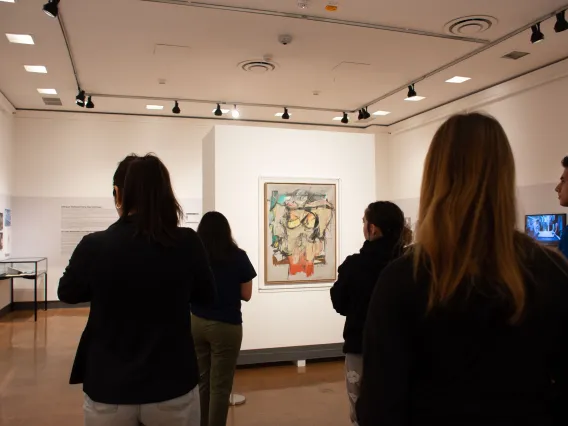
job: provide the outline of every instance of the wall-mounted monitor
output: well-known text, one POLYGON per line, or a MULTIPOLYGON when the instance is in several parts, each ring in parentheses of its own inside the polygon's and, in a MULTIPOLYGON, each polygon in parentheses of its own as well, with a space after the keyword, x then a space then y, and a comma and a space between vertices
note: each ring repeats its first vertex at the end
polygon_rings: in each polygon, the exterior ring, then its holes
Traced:
POLYGON ((566 225, 566 214, 542 214, 538 215, 527 215, 525 218, 525 232, 535 240, 547 245, 558 245, 563 231, 566 225))

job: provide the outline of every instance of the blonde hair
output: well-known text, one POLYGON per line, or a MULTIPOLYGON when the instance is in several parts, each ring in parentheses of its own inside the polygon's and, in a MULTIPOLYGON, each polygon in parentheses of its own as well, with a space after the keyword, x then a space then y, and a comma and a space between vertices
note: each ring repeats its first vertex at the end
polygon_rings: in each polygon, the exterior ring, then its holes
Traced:
POLYGON ((516 231, 515 167, 513 154, 507 137, 500 123, 494 118, 478 113, 451 116, 439 129, 433 139, 426 158, 422 183, 415 251, 415 272, 421 264, 427 266, 431 276, 428 310, 448 302, 465 279, 482 277, 497 287, 512 304, 513 312, 510 318, 512 323, 518 322, 524 312, 526 293, 524 281, 523 259, 526 245, 521 243, 522 236, 516 231))

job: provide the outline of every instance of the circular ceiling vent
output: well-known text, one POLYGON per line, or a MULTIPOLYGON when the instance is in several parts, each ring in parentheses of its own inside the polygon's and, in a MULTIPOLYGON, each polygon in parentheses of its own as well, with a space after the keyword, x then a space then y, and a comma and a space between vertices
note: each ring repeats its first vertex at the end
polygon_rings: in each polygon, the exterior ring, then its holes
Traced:
POLYGON ((498 23, 497 19, 491 16, 479 15, 481 16, 468 16, 455 19, 446 24, 444 28, 447 33, 464 37, 477 35, 485 32, 498 23))
POLYGON ((244 71, 253 73, 258 74, 263 74, 268 73, 273 71, 277 68, 277 64, 271 61, 267 60, 252 60, 243 62, 238 65, 244 71))

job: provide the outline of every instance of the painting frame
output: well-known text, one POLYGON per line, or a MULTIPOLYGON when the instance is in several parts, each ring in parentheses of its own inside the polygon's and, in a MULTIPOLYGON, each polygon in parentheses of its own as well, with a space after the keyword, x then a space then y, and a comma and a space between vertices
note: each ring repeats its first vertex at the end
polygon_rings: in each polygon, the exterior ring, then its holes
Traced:
POLYGON ((340 191, 341 183, 339 178, 319 178, 261 177, 259 181, 259 192, 260 198, 259 211, 262 234, 260 239, 259 262, 261 269, 259 279, 259 292, 290 291, 317 290, 329 289, 337 279, 337 269, 340 256, 340 191), (270 250, 269 237, 269 220, 270 196, 267 191, 271 185, 290 186, 298 185, 307 187, 320 186, 331 186, 335 204, 333 208, 333 215, 330 223, 333 248, 332 263, 327 277, 312 279, 301 279, 289 281, 269 279, 270 275, 269 267, 274 253, 270 250))

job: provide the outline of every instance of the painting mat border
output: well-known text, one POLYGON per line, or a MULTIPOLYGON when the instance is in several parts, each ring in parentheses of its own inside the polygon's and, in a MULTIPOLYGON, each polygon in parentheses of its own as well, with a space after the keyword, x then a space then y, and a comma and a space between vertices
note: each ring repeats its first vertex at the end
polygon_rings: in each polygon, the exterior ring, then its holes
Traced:
POLYGON ((316 291, 326 290, 332 287, 333 283, 337 278, 337 267, 340 258, 341 260, 340 246, 339 242, 341 237, 340 215, 341 195, 341 178, 303 177, 269 177, 261 176, 259 179, 259 197, 261 201, 259 204, 259 221, 262 231, 259 240, 259 261, 260 271, 258 283, 258 290, 260 293, 283 292, 303 291, 307 290, 316 291), (266 284, 266 257, 265 253, 266 241, 266 217, 265 212, 266 204, 265 183, 288 184, 312 184, 335 185, 336 195, 335 225, 336 231, 335 246, 336 266, 335 277, 334 281, 322 282, 313 281, 309 282, 303 281, 296 284, 266 284))

